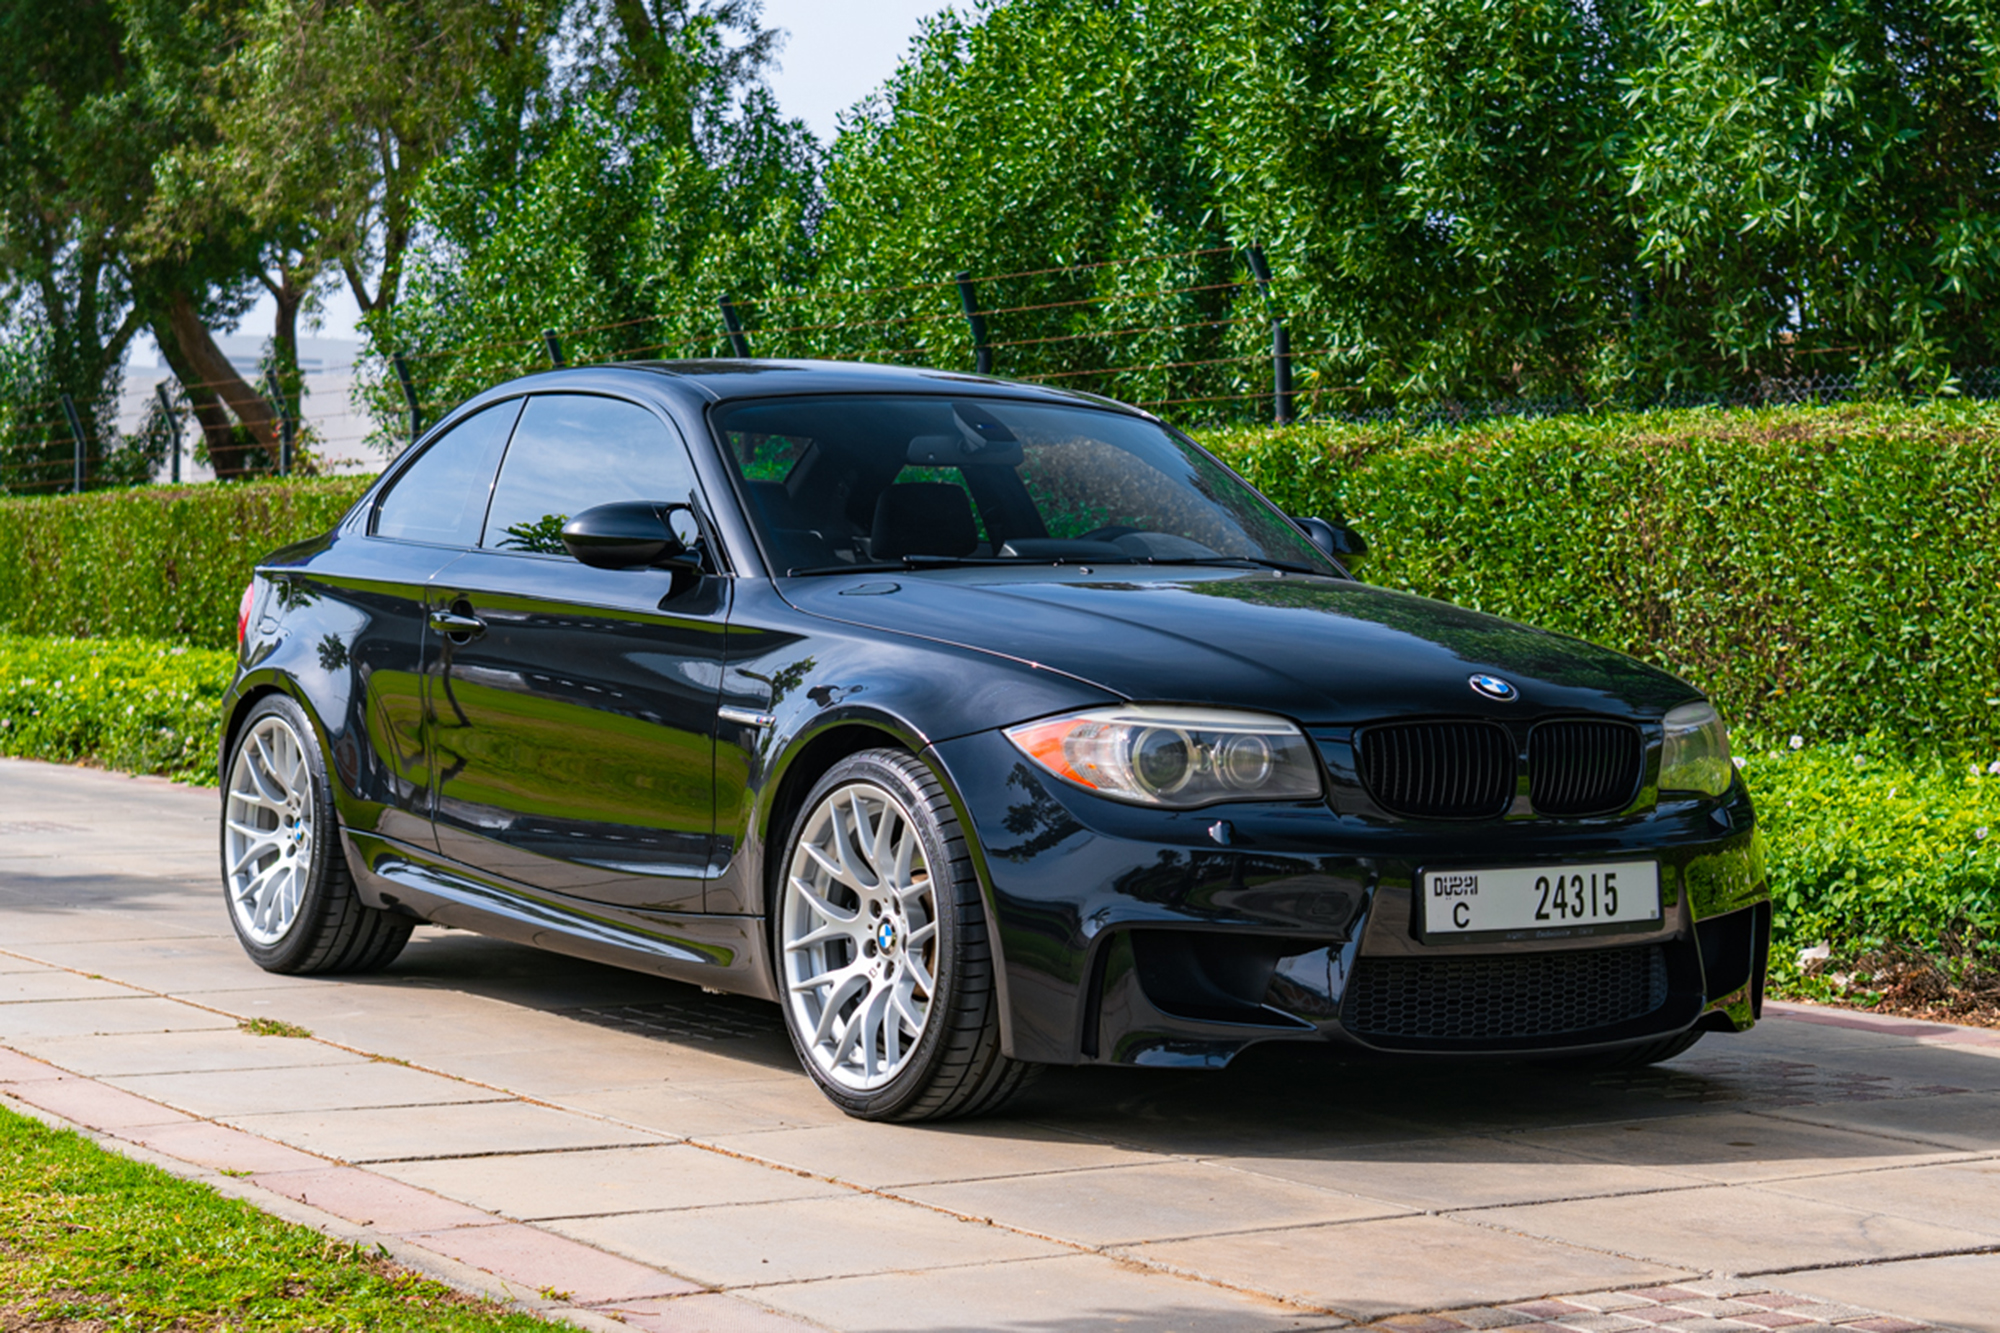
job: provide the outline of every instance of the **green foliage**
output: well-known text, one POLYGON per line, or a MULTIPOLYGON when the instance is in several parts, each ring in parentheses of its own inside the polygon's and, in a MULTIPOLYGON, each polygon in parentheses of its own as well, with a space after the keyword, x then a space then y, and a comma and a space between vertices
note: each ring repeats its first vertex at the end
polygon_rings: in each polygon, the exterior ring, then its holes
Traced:
POLYGON ((1956 987, 2000 970, 2000 835, 2000 763, 1985 751, 1975 759, 1901 758, 1896 740, 1874 738, 1792 749, 1788 740, 1737 744, 1767 842, 1774 906, 1773 972, 1780 985, 1817 996, 1849 993, 1833 974, 1863 971, 1855 982, 1881 990, 1899 964, 1920 957, 1956 987), (1824 944, 1831 953, 1822 966, 1802 967, 1799 952, 1824 944))
POLYGON ((2000 226, 1989 203, 2000 184, 2000 31, 1987 0, 1840 0, 1808 10, 1774 0, 1492 4, 1490 0, 982 0, 928 21, 888 84, 851 110, 821 163, 694 22, 655 54, 653 79, 614 41, 599 54, 599 74, 527 100, 429 178, 410 312, 377 334, 418 361, 432 415, 503 373, 539 365, 539 329, 579 329, 571 359, 724 354, 717 297, 737 302, 758 355, 849 357, 969 369, 974 357, 952 274, 970 271, 1000 373, 1111 394, 1192 421, 1254 420, 1270 394, 1269 320, 1286 321, 1305 407, 1320 415, 1465 400, 1564 400, 1633 405, 1754 391, 1770 377, 1852 375, 1869 394, 1948 391, 1967 372, 2000 364, 2000 226), (1248 280, 1244 249, 1265 249, 1276 279, 1268 291, 1248 280))
POLYGON ((275 548, 325 532, 351 506, 370 479, 343 477, 324 480, 138 489, 49 498, 0 500, 0 630, 39 635, 141 636, 213 648, 234 647, 236 606, 256 562, 275 548))
POLYGON ((313 1330, 440 1330, 444 1333, 534 1333, 558 1327, 524 1315, 507 1313, 388 1262, 373 1251, 279 1219, 213 1189, 105 1151, 74 1132, 53 1130, 12 1111, 0 1110, 0 1235, 0 1319, 24 1328, 263 1329, 278 1333, 313 1330))
POLYGON ((156 774, 213 786, 221 699, 234 670, 234 653, 129 638, 87 639, 43 638, 0 632, 0 754, 64 762, 89 762, 125 771, 156 774))
POLYGON ((1815 744, 1882 731, 1913 752, 2000 745, 2000 409, 1942 403, 1928 406, 1571 416, 1414 433, 1403 427, 1316 427, 1209 434, 1205 441, 1290 513, 1345 515, 1373 545, 1363 578, 1604 643, 1669 669, 1710 693, 1731 723, 1762 733, 1802 734, 1815 744))

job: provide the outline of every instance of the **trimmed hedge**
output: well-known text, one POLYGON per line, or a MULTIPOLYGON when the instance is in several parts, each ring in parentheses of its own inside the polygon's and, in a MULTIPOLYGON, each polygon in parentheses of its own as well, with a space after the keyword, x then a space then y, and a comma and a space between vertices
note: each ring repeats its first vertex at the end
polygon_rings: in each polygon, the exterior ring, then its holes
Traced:
POLYGON ((237 605, 255 563, 273 549, 327 530, 343 515, 370 481, 365 476, 242 484, 134 488, 72 496, 0 500, 0 630, 37 635, 130 636, 175 640, 210 648, 233 648, 237 605))
MULTIPOLYGON (((1315 426, 1208 434, 1204 439, 1293 513, 1345 514, 1374 544, 1363 577, 1606 643, 1662 665, 1709 691, 1739 730, 1828 741, 1879 733, 1906 751, 1993 748, 2000 739, 2000 421, 2000 405, 1940 404, 1572 416, 1424 431, 1395 426, 1315 426)), ((269 550, 328 528, 357 497, 366 479, 340 478, 0 501, 0 627, 20 633, 142 636, 229 647, 237 601, 252 564, 269 550)))
POLYGON ((1558 417, 1425 432, 1390 426, 1321 426, 1214 434, 1204 440, 1292 513, 1345 514, 1373 546, 1363 577, 1604 643, 1663 666, 1711 693, 1731 724, 1753 732, 1828 740, 1878 733, 1907 751, 1994 747, 2000 723, 2000 406, 1942 404, 1558 417))
POLYGON ((146 640, 42 638, 0 632, 0 754, 64 762, 87 762, 134 773, 158 774, 203 785, 214 785, 221 699, 233 674, 235 653, 146 640))

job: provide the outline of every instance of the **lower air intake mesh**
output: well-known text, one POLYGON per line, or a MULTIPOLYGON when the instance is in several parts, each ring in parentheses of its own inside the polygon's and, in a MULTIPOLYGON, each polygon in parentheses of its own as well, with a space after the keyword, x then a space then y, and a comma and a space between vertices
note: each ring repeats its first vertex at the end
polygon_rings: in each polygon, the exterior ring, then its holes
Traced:
POLYGON ((1348 1029, 1360 1037, 1451 1040, 1526 1038, 1583 1032, 1635 1020, 1661 1007, 1668 995, 1667 966, 1662 948, 1654 945, 1563 953, 1452 958, 1359 958, 1349 985, 1343 1021, 1348 1029))

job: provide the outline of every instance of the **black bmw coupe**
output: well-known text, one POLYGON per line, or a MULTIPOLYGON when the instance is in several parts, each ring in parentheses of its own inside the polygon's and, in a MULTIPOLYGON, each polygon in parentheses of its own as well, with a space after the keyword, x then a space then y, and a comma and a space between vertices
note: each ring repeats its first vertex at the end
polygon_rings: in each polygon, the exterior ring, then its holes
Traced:
POLYGON ((836 363, 722 361, 614 365, 525 376, 469 400, 407 450, 331 532, 269 556, 244 594, 239 669, 224 705, 222 873, 230 918, 249 955, 271 971, 332 973, 384 967, 428 920, 778 1002, 804 1068, 854 1116, 915 1121, 994 1109, 1040 1064, 1222 1066, 1255 1042, 1333 1043, 1380 1052, 1637 1064, 1757 1018, 1771 918, 1758 834, 1717 713, 1691 686, 1617 652, 1353 580, 1360 540, 1341 523, 1287 517, 1195 443, 1145 413, 1087 396, 955 374, 836 363))

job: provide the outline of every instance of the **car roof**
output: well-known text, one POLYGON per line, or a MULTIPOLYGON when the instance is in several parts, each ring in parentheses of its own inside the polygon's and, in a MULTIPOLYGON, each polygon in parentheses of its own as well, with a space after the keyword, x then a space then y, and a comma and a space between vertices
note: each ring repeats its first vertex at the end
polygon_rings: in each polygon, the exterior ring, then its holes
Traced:
POLYGON ((965 393, 1107 407, 1142 415, 1137 409, 1096 395, 966 373, 927 368, 829 360, 717 359, 699 360, 610 362, 538 372, 497 388, 548 390, 613 373, 623 378, 638 374, 659 378, 661 388, 692 390, 711 404, 737 399, 824 393, 965 393))

